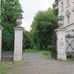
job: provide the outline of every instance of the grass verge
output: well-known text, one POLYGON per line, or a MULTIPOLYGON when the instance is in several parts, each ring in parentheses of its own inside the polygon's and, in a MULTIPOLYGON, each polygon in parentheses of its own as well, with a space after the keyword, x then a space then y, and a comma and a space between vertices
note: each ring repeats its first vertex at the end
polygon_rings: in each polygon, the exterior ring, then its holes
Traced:
POLYGON ((29 53, 31 53, 40 51, 36 49, 27 49, 23 51, 29 53))
POLYGON ((22 67, 24 65, 28 65, 30 63, 26 62, 0 62, 0 74, 14 74, 11 72, 16 71, 13 69, 20 67, 22 67))
POLYGON ((51 57, 51 51, 49 51, 43 50, 45 51, 41 51, 42 55, 49 57, 51 57))
POLYGON ((12 68, 12 64, 8 62, 7 63, 5 62, 0 62, 0 74, 9 74, 9 72, 12 68))
POLYGON ((29 53, 33 53, 37 52, 40 53, 45 56, 51 57, 51 51, 46 50, 42 50, 34 49, 27 49, 23 52, 29 53))

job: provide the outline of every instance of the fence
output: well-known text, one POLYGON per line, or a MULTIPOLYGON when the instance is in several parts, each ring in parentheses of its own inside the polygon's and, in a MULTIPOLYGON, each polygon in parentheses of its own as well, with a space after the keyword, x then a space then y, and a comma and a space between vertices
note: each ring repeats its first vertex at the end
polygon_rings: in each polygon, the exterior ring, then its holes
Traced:
POLYGON ((1 53, 2 57, 1 56, 2 61, 13 61, 14 54, 13 56, 14 52, 12 51, 2 51, 2 55, 1 53))

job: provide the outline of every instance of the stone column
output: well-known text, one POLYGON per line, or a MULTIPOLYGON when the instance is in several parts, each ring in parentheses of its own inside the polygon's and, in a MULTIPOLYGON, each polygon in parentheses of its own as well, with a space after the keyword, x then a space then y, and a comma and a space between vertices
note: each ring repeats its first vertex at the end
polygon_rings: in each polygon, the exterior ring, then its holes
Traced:
POLYGON ((3 28, 0 24, 0 60, 1 62, 1 58, 2 46, 2 32, 3 28))
POLYGON ((22 52, 23 48, 22 50, 23 44, 23 28, 21 27, 16 27, 14 28, 15 32, 14 43, 14 61, 22 61, 22 52))
POLYGON ((60 60, 66 60, 66 44, 65 33, 65 29, 58 29, 56 30, 57 36, 57 59, 60 60))

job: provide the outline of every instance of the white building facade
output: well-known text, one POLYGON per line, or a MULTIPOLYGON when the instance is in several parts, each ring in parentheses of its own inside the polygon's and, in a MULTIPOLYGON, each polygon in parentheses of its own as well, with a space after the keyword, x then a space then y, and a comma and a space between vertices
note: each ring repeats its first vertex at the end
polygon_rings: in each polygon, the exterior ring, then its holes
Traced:
POLYGON ((74 0, 58 0, 58 15, 59 19, 58 23, 59 27, 60 28, 56 29, 57 37, 57 59, 66 60, 67 58, 67 53, 71 55, 74 54, 74 0))

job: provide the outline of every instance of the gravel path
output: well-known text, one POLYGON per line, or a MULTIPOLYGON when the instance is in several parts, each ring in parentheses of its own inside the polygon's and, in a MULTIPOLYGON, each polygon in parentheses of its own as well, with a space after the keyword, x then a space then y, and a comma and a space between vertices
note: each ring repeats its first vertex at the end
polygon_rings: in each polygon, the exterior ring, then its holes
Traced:
POLYGON ((26 64, 22 64, 18 66, 18 65, 14 67, 14 70, 9 74, 74 74, 74 62, 71 62, 59 61, 49 59, 46 57, 38 53, 25 53, 24 56, 24 60, 22 61, 26 62, 26 64))

